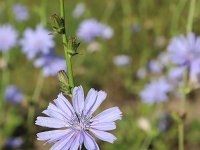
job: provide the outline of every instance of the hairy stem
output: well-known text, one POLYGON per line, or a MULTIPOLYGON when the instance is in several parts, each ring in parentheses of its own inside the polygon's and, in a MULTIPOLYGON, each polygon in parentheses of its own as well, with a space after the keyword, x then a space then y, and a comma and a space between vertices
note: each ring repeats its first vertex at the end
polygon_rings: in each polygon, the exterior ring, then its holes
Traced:
MULTIPOLYGON (((71 90, 71 95, 74 87, 73 71, 72 70, 71 56, 68 51, 69 51, 67 46, 68 42, 66 34, 66 29, 64 34, 62 34, 62 38, 64 46, 65 57, 66 59, 67 73, 69 81, 69 85, 71 90)), ((65 13, 64 0, 60 0, 60 8, 61 18, 63 18, 64 20, 64 27, 66 27, 65 25, 65 13)))

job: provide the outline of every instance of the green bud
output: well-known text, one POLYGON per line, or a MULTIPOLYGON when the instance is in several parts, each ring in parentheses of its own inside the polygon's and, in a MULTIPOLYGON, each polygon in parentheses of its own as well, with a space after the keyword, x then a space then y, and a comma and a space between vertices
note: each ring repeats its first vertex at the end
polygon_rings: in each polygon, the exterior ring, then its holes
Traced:
POLYGON ((64 34, 65 32, 65 30, 64 19, 57 15, 58 14, 54 14, 50 16, 50 23, 52 27, 53 31, 53 34, 64 34))
POLYGON ((59 84, 61 92, 65 95, 70 95, 70 87, 68 82, 68 78, 66 72, 63 70, 62 70, 58 72, 58 76, 59 84))
POLYGON ((77 38, 75 37, 69 37, 68 40, 67 48, 70 55, 73 56, 77 54, 78 54, 77 50, 80 44, 81 43, 77 42, 77 38))

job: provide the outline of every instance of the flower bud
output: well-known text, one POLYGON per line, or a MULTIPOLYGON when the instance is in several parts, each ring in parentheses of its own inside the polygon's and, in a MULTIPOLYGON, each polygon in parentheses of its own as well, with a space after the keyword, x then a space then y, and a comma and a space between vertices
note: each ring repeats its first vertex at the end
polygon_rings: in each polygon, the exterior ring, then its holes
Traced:
POLYGON ((78 43, 76 37, 69 37, 68 40, 68 44, 67 45, 68 51, 71 56, 73 56, 77 54, 78 54, 77 51, 78 48, 80 44, 79 41, 78 43))
POLYGON ((65 30, 64 19, 57 15, 58 14, 54 14, 50 16, 50 23, 52 27, 53 31, 53 34, 64 34, 65 32, 65 30))
POLYGON ((70 95, 70 87, 68 82, 68 78, 66 72, 64 70, 60 70, 58 73, 58 77, 60 89, 63 94, 66 95, 70 95))

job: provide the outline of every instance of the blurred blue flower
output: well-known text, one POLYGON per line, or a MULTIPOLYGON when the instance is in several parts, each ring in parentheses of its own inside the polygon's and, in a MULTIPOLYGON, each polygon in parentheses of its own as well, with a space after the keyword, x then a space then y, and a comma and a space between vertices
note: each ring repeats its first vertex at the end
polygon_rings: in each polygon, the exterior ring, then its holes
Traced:
POLYGON ((136 23, 131 26, 132 31, 136 33, 140 32, 142 28, 140 24, 136 23))
POLYGON ((126 55, 122 55, 124 54, 116 56, 113 58, 113 63, 117 66, 125 66, 130 64, 131 62, 132 61, 130 56, 126 55))
POLYGON ((42 67, 43 69, 43 74, 45 77, 52 76, 56 76, 57 74, 60 70, 65 70, 66 72, 66 62, 64 58, 63 57, 59 57, 55 55, 56 54, 51 51, 50 53, 43 55, 42 55, 38 58, 35 60, 34 65, 36 67, 42 67))
POLYGON ((14 5, 13 5, 12 9, 15 15, 16 20, 19 21, 24 21, 28 19, 29 19, 29 14, 27 9, 24 5, 20 4, 16 4, 14 5))
POLYGON ((168 51, 171 61, 176 65, 181 65, 186 67, 189 69, 190 79, 193 83, 193 81, 195 82, 199 80, 200 72, 200 37, 196 37, 194 33, 190 33, 186 38, 184 35, 181 35, 172 39, 168 47, 168 51))
POLYGON ((92 115, 95 111, 105 99, 107 94, 102 91, 97 91, 93 89, 90 90, 85 100, 84 99, 84 93, 83 89, 80 85, 79 87, 75 87, 73 91, 72 102, 72 106, 69 101, 61 94, 58 95, 57 99, 54 100, 55 104, 50 103, 47 109, 42 112, 50 117, 37 117, 36 124, 41 126, 58 129, 57 130, 42 132, 37 134, 38 140, 43 140, 48 142, 45 143, 56 143, 50 148, 55 150, 66 149, 64 150, 71 149, 76 150, 84 144, 85 148, 91 150, 100 150, 95 140, 88 132, 92 133, 94 135, 98 138, 104 141, 112 143, 116 140, 115 136, 105 131, 114 130, 116 128, 115 121, 121 119, 122 113, 118 107, 114 107, 107 109, 94 117, 92 115))
POLYGON ((8 138, 8 140, 6 142, 5 146, 7 149, 11 149, 20 148, 21 147, 23 143, 23 139, 20 137, 10 137, 12 138, 8 138))
POLYGON ((16 46, 17 43, 18 33, 12 25, 6 24, 5 25, 1 25, 0 28, 0 52, 6 52, 8 51, 15 46, 16 46))
POLYGON ((143 90, 143 91, 140 92, 140 96, 143 102, 146 103, 152 104, 155 103, 163 102, 167 100, 168 100, 168 98, 167 93, 171 91, 173 88, 168 82, 166 79, 162 78, 161 78, 157 80, 156 79, 152 80, 149 84, 147 84, 143 90))
POLYGON ((50 49, 54 47, 54 45, 53 36, 48 34, 51 32, 49 31, 42 26, 43 25, 38 25, 35 31, 29 28, 25 30, 23 39, 20 42, 22 46, 22 51, 27 55, 28 59, 32 59, 38 55, 39 54, 47 54, 50 50, 50 49))
POLYGON ((162 63, 157 60, 151 60, 148 65, 148 67, 150 71, 150 72, 155 73, 162 73, 162 71, 164 67, 162 64, 160 64, 162 63))
POLYGON ((13 85, 10 85, 6 87, 5 94, 5 100, 7 100, 9 102, 17 104, 21 103, 23 101, 24 97, 23 93, 21 91, 17 86, 13 85))
POLYGON ((106 25, 101 23, 94 19, 89 19, 85 20, 80 24, 78 29, 77 34, 78 37, 86 42, 90 42, 94 40, 95 38, 100 37, 104 39, 108 39, 112 38, 113 34, 113 29, 110 27, 106 25))
POLYGON ((85 4, 82 2, 81 2, 77 4, 74 9, 72 13, 72 15, 74 18, 78 18, 82 16, 85 11, 86 7, 85 9, 85 4))
POLYGON ((191 65, 189 69, 189 72, 190 80, 192 83, 196 83, 199 84, 200 82, 200 58, 195 60, 194 60, 191 65))
POLYGON ((79 26, 77 34, 78 37, 86 42, 90 42, 101 35, 101 26, 97 20, 93 19, 87 19, 89 20, 84 20, 79 26))
POLYGON ((183 78, 184 74, 184 73, 186 69, 187 68, 183 67, 179 66, 181 67, 175 67, 169 70, 168 76, 170 80, 174 80, 177 81, 178 80, 179 81, 183 78))
POLYGON ((171 116, 169 115, 171 114, 165 113, 163 115, 162 113, 158 121, 158 128, 161 132, 165 132, 166 131, 172 126, 173 122, 173 120, 171 116))
POLYGON ((183 65, 190 66, 193 61, 197 59, 199 59, 200 55, 200 37, 196 37, 194 33, 191 33, 186 37, 183 35, 178 36, 173 38, 168 46, 168 51, 171 61, 175 64, 179 65, 183 65))
POLYGON ((113 29, 109 26, 107 25, 101 24, 102 31, 100 37, 104 39, 111 39, 114 33, 113 29))

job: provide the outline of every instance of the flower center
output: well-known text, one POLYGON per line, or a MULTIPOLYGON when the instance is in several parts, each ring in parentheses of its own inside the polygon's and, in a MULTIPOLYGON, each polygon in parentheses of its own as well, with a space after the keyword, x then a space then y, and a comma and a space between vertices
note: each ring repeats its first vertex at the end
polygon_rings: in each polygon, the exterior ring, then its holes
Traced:
POLYGON ((83 130, 88 130, 90 127, 90 119, 86 117, 86 116, 82 114, 83 115, 75 114, 72 118, 71 122, 70 125, 71 123, 70 127, 75 130, 80 130, 78 131, 83 130))

